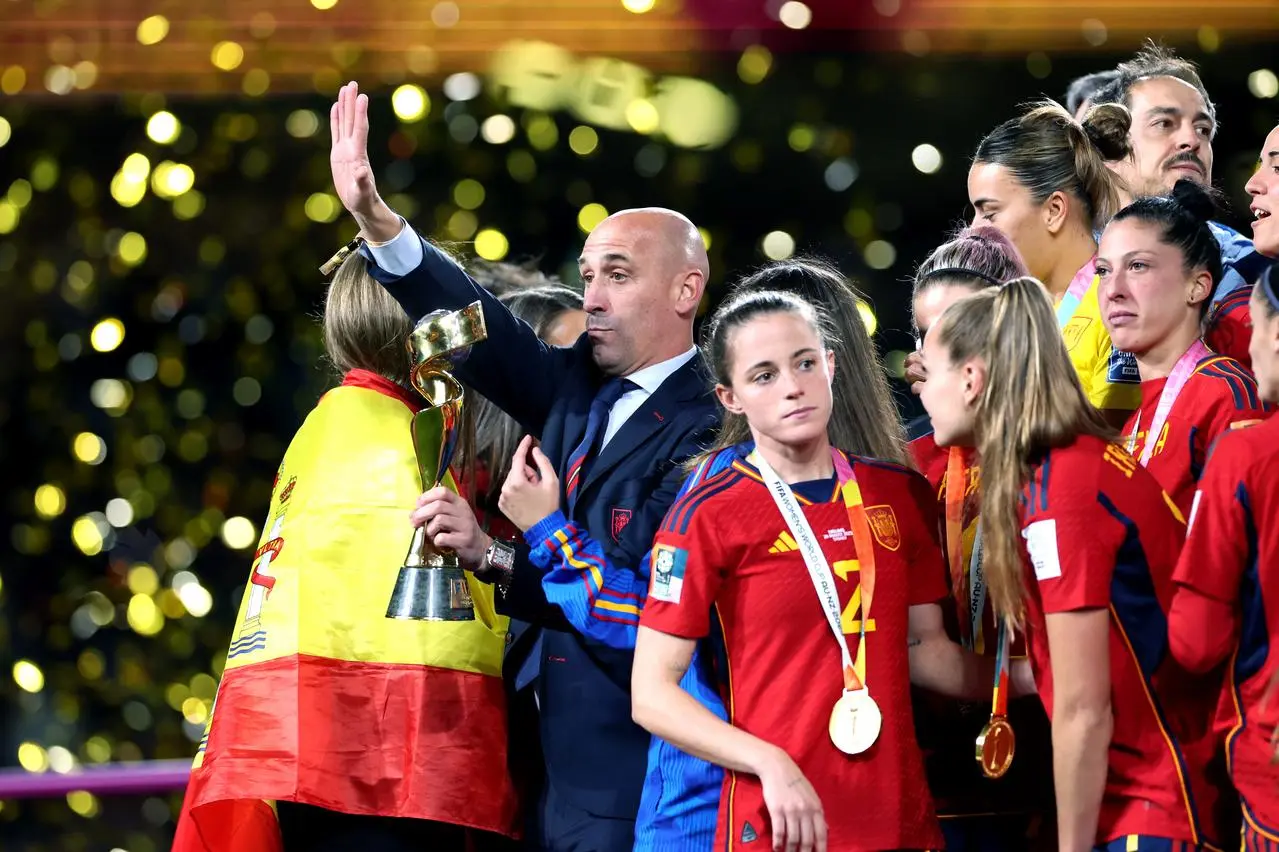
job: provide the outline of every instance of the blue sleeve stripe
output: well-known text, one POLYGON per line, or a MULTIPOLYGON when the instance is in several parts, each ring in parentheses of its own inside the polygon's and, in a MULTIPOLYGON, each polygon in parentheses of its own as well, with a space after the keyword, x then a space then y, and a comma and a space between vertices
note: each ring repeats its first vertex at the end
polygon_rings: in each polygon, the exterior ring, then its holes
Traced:
MULTIPOLYGON (((1223 382, 1230 388, 1236 409, 1244 410, 1250 401, 1255 398, 1255 391, 1251 392, 1248 386, 1249 382, 1236 371, 1231 370, 1227 361, 1220 361, 1207 366, 1201 371, 1203 375, 1223 382)), ((1256 408, 1256 404, 1250 407, 1256 408)))
POLYGON ((695 510, 708 499, 729 488, 737 482, 740 476, 736 471, 727 470, 713 476, 702 485, 692 491, 671 508, 661 531, 685 535, 695 510))
POLYGON ((1214 369, 1219 371, 1224 375, 1232 375, 1238 382, 1246 399, 1246 409, 1256 410, 1261 408, 1263 404, 1260 400, 1255 378, 1243 365, 1232 359, 1228 359, 1213 365, 1214 369))
POLYGON ((1251 288, 1249 287, 1234 291, 1217 305, 1215 312, 1215 317, 1220 317, 1238 310, 1247 307, 1251 294, 1251 288))

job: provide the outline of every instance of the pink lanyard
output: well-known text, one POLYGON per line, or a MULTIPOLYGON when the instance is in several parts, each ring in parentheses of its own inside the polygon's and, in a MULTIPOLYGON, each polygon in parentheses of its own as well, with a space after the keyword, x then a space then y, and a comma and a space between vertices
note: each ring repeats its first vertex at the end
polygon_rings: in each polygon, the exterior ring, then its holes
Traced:
POLYGON ((1077 272, 1063 297, 1057 306, 1056 311, 1059 327, 1063 330, 1073 317, 1095 276, 1096 260, 1095 255, 1077 272))
MULTIPOLYGON (((1184 354, 1179 358, 1168 377, 1157 404, 1154 416, 1146 435, 1139 460, 1144 467, 1148 465, 1171 410, 1184 386, 1195 372, 1199 362, 1213 354, 1201 340, 1196 340, 1184 354)), ((1140 413, 1129 438, 1128 447, 1130 452, 1134 451, 1138 434, 1140 430, 1140 413)))

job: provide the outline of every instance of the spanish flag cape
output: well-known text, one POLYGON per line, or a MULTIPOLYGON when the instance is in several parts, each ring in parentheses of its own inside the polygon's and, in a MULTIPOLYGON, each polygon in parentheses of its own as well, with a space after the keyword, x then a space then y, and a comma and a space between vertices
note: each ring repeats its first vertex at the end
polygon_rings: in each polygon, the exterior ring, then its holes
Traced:
POLYGON ((339 387, 325 394, 294 437, 279 468, 267 521, 255 557, 208 727, 197 752, 173 849, 179 852, 268 852, 282 848, 272 802, 283 799, 347 813, 428 819, 514 835, 518 804, 507 766, 505 696, 500 672, 508 620, 495 614, 492 586, 471 581, 476 620, 467 622, 422 622, 386 619, 385 612, 413 533, 407 518, 422 488, 409 433, 411 417, 421 401, 378 375, 354 370, 339 387))

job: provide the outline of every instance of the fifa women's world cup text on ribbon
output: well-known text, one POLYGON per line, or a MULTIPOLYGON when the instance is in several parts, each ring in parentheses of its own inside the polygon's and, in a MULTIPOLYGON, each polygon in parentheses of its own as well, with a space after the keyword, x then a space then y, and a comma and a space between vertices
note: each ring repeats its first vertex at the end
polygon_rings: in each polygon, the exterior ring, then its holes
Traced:
POLYGON ((878 738, 882 725, 882 714, 870 694, 866 680, 867 630, 875 584, 875 561, 872 535, 855 474, 843 454, 832 448, 832 457, 851 525, 859 566, 862 609, 856 660, 852 658, 842 628, 841 610, 832 570, 795 496, 757 450, 748 458, 758 469, 801 552, 831 628, 840 646, 843 672, 843 691, 832 710, 829 726, 830 737, 837 748, 849 755, 859 754, 870 748, 878 738))

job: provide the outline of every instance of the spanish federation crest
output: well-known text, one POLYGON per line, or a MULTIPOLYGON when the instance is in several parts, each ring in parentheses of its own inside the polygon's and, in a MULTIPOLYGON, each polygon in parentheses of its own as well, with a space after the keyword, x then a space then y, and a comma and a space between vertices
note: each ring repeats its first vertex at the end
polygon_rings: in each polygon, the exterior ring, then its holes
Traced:
POLYGON ((873 535, 877 542, 887 550, 894 551, 899 549, 901 542, 900 533, 893 508, 888 505, 866 507, 865 513, 873 535))
POLYGON ((631 509, 613 507, 611 517, 611 534, 615 543, 620 543, 620 537, 623 531, 632 518, 633 513, 631 509))

